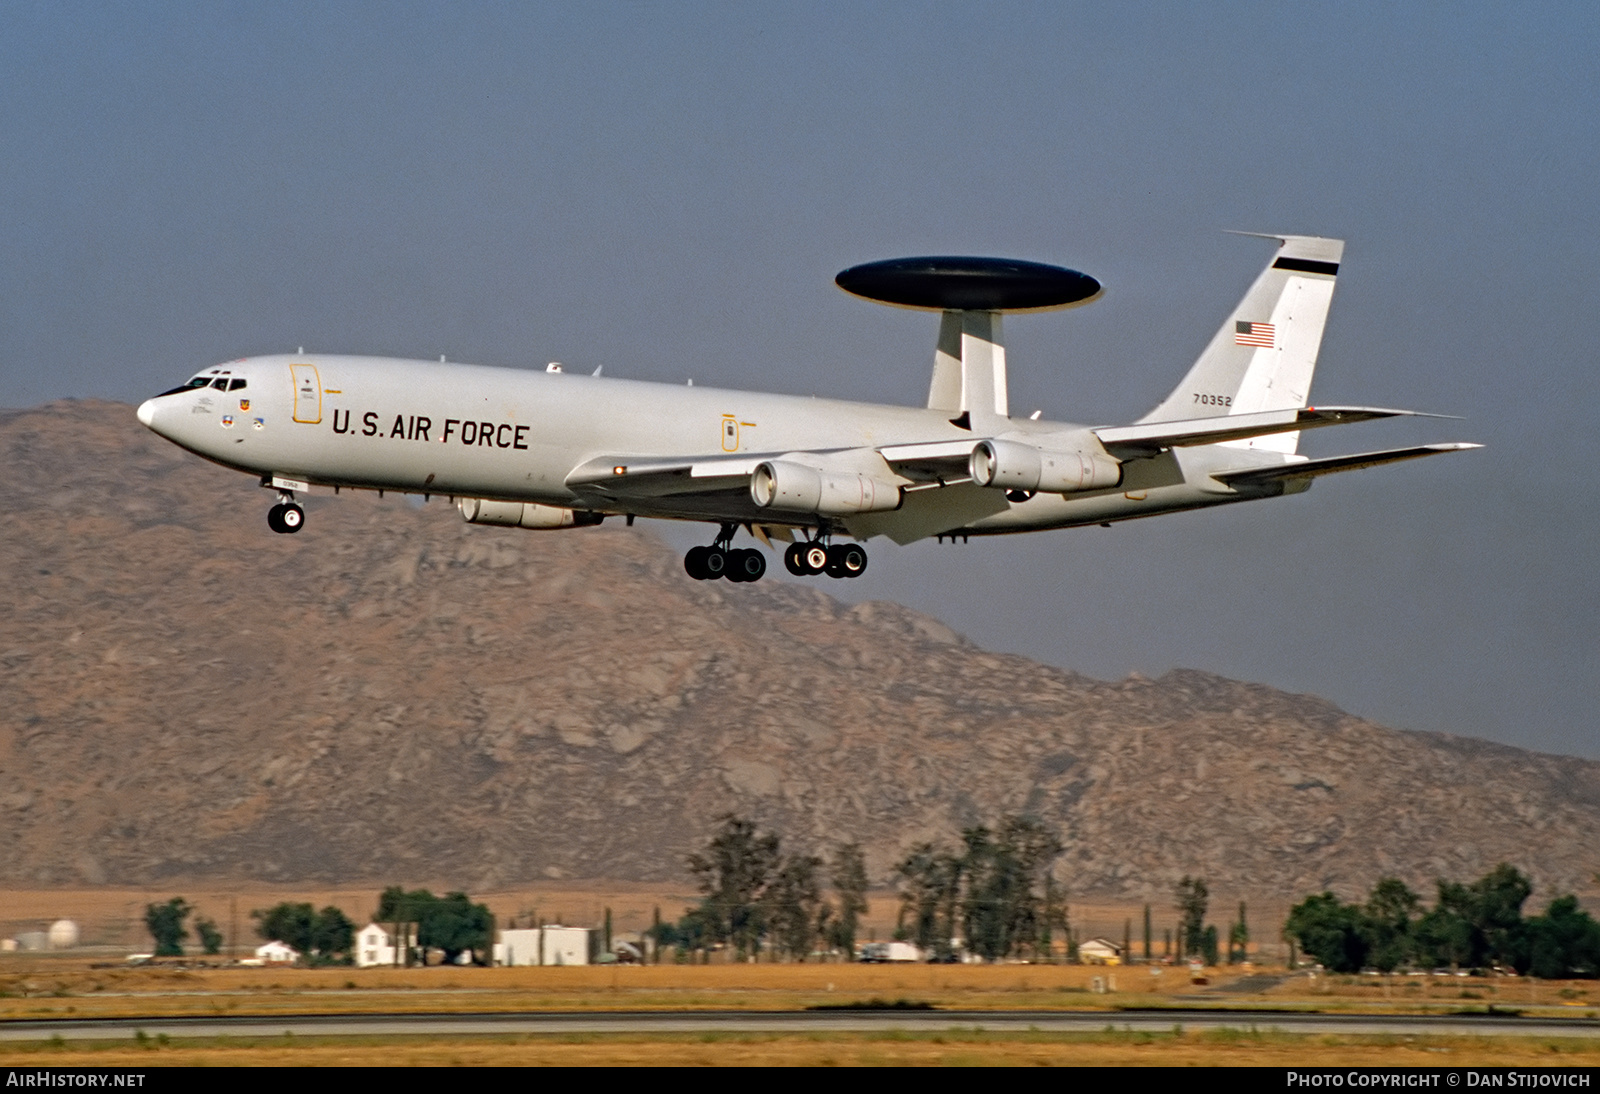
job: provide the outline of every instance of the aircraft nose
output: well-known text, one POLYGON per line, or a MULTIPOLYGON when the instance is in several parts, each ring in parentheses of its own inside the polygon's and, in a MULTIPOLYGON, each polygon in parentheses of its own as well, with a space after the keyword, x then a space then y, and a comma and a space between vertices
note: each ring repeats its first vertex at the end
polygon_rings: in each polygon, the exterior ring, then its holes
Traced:
POLYGON ((153 420, 155 415, 156 403, 155 399, 151 399, 143 402, 137 409, 137 417, 142 424, 149 428, 153 428, 153 420))

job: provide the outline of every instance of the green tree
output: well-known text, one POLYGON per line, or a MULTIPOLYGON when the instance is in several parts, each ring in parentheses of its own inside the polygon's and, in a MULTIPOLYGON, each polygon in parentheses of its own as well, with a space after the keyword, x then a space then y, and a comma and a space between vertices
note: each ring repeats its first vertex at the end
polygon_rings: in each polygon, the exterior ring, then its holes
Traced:
POLYGON ((250 915, 256 922, 256 933, 265 941, 280 941, 295 949, 306 963, 314 965, 348 963, 355 942, 355 926, 340 909, 330 905, 317 912, 310 903, 283 902, 270 908, 253 910, 250 915))
POLYGON ((1209 891, 1203 880, 1185 875, 1175 888, 1175 905, 1180 917, 1180 957, 1188 957, 1201 953, 1204 939, 1204 921, 1208 906, 1209 891))
POLYGON ((411 941, 415 936, 412 927, 418 923, 425 910, 439 899, 427 889, 408 891, 398 885, 388 887, 381 893, 379 906, 372 915, 372 922, 392 924, 397 954, 403 964, 409 966, 412 960, 411 941))
POLYGON ((189 936, 185 921, 192 911, 191 907, 182 897, 174 897, 164 904, 148 904, 145 915, 145 923, 156 944, 155 955, 159 957, 170 956, 183 956, 182 942, 189 936))
POLYGON ((829 934, 829 943, 844 953, 846 961, 854 961, 856 956, 856 941, 861 917, 869 911, 869 904, 867 898, 868 880, 864 858, 858 843, 848 843, 837 846, 830 868, 830 880, 836 896, 837 905, 829 934))
POLYGON ((965 864, 964 858, 935 847, 932 843, 922 843, 895 867, 900 883, 901 905, 897 937, 914 942, 922 950, 942 958, 950 953, 951 940, 957 931, 955 926, 965 864))
POLYGON ((1552 901, 1544 915, 1525 920, 1524 942, 1517 966, 1520 972, 1544 979, 1600 976, 1600 924, 1580 909, 1576 896, 1566 895, 1552 901))
POLYGON ((676 923, 658 922, 654 928, 657 949, 676 948, 680 961, 688 953, 704 950, 711 942, 711 935, 703 908, 692 908, 676 923))
POLYGON ((1070 926, 1066 904, 1052 874, 1047 870, 1044 875, 1043 928, 1039 942, 1039 950, 1041 958, 1054 963, 1054 938, 1057 930, 1068 939, 1069 960, 1071 956, 1070 926))
POLYGON ((764 932, 762 896, 769 877, 779 858, 779 841, 776 835, 759 835, 753 823, 731 814, 720 817, 722 826, 704 854, 690 855, 688 864, 704 897, 702 907, 714 941, 732 943, 741 958, 757 951, 764 932))
POLYGON ((329 905, 320 910, 313 921, 311 933, 311 947, 317 963, 350 963, 355 944, 355 925, 338 907, 329 905))
POLYGON ((1417 933, 1425 953, 1433 962, 1468 967, 1483 967, 1493 964, 1515 965, 1523 943, 1522 905, 1531 893, 1531 882, 1514 868, 1504 862, 1470 885, 1438 880, 1438 903, 1419 923, 1417 933))
POLYGON ((764 894, 766 905, 765 917, 772 930, 775 951, 803 962, 814 947, 819 923, 823 918, 824 907, 819 888, 818 873, 824 862, 817 856, 789 855, 782 860, 764 894))
POLYGON ((1227 952, 1227 961, 1230 965, 1248 961, 1248 946, 1250 938, 1245 901, 1240 901, 1237 921, 1230 925, 1227 952))
POLYGON ((1301 951, 1311 956, 1327 969, 1336 972, 1357 972, 1364 966, 1367 953, 1364 916, 1360 906, 1343 904, 1332 892, 1326 892, 1308 897, 1291 909, 1285 931, 1298 940, 1301 951))
POLYGON ((196 921, 195 927, 205 954, 209 956, 214 956, 219 954, 224 941, 223 934, 212 919, 203 918, 196 921))
POLYGON ((1050 933, 1041 894, 1051 864, 1063 849, 1057 837, 1034 818, 1012 816, 1005 818, 996 834, 981 826, 968 829, 962 834, 966 847, 962 871, 967 883, 963 905, 964 931, 968 947, 990 961, 1036 948, 1050 933))
POLYGON ((1391 972, 1414 961, 1417 955, 1416 925, 1414 921, 1421 903, 1419 896, 1397 878, 1382 878, 1372 889, 1365 907, 1363 930, 1370 964, 1383 972, 1391 972))
POLYGON ((474 964, 488 964, 493 938, 493 916, 486 905, 472 903, 464 892, 452 892, 441 898, 437 898, 418 911, 417 926, 417 940, 420 947, 443 950, 445 964, 454 964, 463 954, 471 952, 474 964))
POLYGON ((256 933, 265 941, 280 941, 290 946, 308 960, 313 954, 313 930, 316 918, 315 911, 310 903, 283 902, 266 909, 252 910, 251 916, 256 922, 256 933))

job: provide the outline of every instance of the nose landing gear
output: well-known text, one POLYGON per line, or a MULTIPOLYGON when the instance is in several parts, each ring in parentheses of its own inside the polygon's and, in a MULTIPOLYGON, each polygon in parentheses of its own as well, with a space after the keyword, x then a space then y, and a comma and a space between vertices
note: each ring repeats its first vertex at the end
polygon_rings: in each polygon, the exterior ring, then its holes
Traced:
POLYGON ((305 519, 304 510, 294 500, 292 491, 280 491, 280 501, 270 508, 267 515, 268 526, 274 533, 287 534, 297 533, 304 525, 305 519))

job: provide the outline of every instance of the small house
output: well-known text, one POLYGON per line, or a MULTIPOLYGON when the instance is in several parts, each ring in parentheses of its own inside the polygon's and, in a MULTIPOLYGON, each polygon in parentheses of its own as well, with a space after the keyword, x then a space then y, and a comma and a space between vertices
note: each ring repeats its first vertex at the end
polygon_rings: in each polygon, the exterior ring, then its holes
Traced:
POLYGON ((1122 946, 1104 938, 1097 937, 1079 944, 1078 950, 1080 959, 1086 964, 1112 966, 1123 964, 1122 946))

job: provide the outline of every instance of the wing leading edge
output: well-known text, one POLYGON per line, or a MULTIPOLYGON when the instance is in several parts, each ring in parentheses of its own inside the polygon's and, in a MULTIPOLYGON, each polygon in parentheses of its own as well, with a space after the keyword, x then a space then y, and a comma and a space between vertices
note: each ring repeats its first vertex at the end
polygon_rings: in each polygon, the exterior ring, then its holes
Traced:
POLYGON ((1483 446, 1472 443, 1441 443, 1396 449, 1304 460, 1278 466, 1215 472, 1211 477, 1232 486, 1256 486, 1291 480, 1309 479, 1335 473, 1357 470, 1439 454, 1477 449, 1483 446))
POLYGON ((1341 424, 1349 424, 1396 417, 1449 417, 1413 411, 1366 407, 1303 407, 1197 419, 1143 423, 1126 426, 1095 428, 1094 433, 1109 453, 1121 459, 1148 457, 1168 448, 1215 444, 1341 424))

